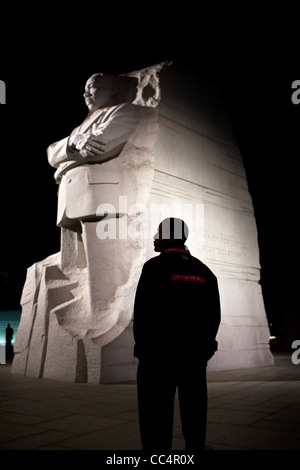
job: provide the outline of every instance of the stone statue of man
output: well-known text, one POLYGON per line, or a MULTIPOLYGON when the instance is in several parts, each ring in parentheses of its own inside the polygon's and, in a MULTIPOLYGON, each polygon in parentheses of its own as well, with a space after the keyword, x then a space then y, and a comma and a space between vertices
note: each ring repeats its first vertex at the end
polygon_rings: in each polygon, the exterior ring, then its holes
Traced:
POLYGON ((126 210, 135 204, 146 205, 149 200, 154 169, 154 156, 153 149, 157 134, 157 110, 143 103, 135 104, 137 92, 141 90, 139 77, 119 76, 98 73, 91 76, 86 82, 84 97, 88 110, 87 118, 70 135, 48 147, 47 154, 49 162, 56 170, 54 176, 59 186, 58 197, 57 225, 61 227, 61 251, 32 266, 28 271, 21 301, 22 307, 22 322, 16 344, 17 353, 12 370, 34 376, 76 381, 90 381, 98 383, 111 361, 102 357, 102 348, 124 333, 132 317, 134 294, 141 268, 145 258, 145 242, 132 240, 123 233, 123 237, 99 237, 98 228, 104 235, 107 218, 116 225, 138 217, 126 210), (120 198, 127 203, 120 209, 120 198))
POLYGON ((55 178, 59 186, 58 209, 57 224, 62 227, 71 228, 77 228, 79 221, 96 220, 96 209, 102 202, 115 203, 119 194, 120 172, 120 163, 116 160, 129 137, 136 128, 145 109, 140 106, 132 104, 138 79, 121 76, 114 76, 98 73, 91 76, 86 83, 84 94, 85 102, 88 108, 88 115, 81 125, 73 130, 70 136, 49 146, 47 152, 50 165, 56 168, 55 178))
MULTIPOLYGON (((152 149, 156 133, 156 113, 154 109, 132 103, 137 91, 138 78, 97 73, 88 78, 85 86, 84 97, 88 110, 87 116, 83 123, 72 131, 71 135, 49 146, 47 152, 49 163, 56 168, 55 179, 59 185, 57 223, 62 228, 61 245, 61 269, 65 274, 74 276, 74 269, 87 268, 86 278, 88 295, 85 310, 80 316, 86 319, 90 316, 92 322, 101 323, 101 332, 111 329, 113 314, 109 316, 108 312, 115 299, 116 290, 127 282, 134 262, 140 255, 139 247, 126 237, 111 239, 102 240, 97 237, 97 226, 108 217, 114 219, 117 224, 124 213, 119 211, 119 197, 126 197, 127 207, 135 203, 147 203, 150 189, 149 181, 152 177, 152 149), (110 213, 103 209, 108 206, 112 208, 110 213)), ((62 321, 66 321, 66 315, 62 321)))

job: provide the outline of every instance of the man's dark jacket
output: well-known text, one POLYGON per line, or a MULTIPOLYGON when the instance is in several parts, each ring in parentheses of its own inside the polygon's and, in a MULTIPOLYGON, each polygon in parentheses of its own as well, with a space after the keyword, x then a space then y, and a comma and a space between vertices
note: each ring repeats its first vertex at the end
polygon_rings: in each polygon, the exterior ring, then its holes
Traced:
POLYGON ((158 357, 173 360, 186 360, 207 361, 217 349, 217 343, 215 339, 220 321, 220 305, 217 278, 208 267, 199 260, 191 255, 188 250, 171 248, 146 262, 143 268, 136 292, 134 312, 134 333, 135 345, 134 354, 139 359, 152 360, 158 357))

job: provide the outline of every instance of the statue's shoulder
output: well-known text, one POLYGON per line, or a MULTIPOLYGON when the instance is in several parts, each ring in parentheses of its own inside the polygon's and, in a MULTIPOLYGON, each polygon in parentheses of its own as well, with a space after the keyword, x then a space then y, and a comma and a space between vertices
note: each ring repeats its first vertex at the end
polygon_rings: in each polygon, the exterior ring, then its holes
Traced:
POLYGON ((103 117, 103 122, 109 121, 113 120, 114 121, 136 122, 149 115, 149 113, 153 112, 153 109, 143 106, 131 103, 121 103, 107 110, 104 119, 103 117))
POLYGON ((114 111, 119 112, 138 113, 145 111, 146 107, 141 105, 135 104, 131 102, 122 103, 117 105, 116 104, 114 111))

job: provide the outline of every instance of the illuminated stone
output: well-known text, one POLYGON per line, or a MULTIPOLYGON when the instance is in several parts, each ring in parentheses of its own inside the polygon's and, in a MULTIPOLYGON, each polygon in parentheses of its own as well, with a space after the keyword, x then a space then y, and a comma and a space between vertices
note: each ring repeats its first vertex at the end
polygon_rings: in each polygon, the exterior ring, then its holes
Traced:
MULTIPOLYGON (((228 117, 218 90, 186 71, 173 66, 164 68, 161 73, 161 82, 162 98, 159 107, 159 134, 155 148, 155 168, 151 193, 150 203, 178 206, 177 212, 165 210, 164 217, 175 215, 183 218, 190 228, 190 234, 187 244, 192 254, 200 259, 211 268, 218 278, 221 298, 222 320, 218 334, 219 350, 209 362, 209 369, 225 369, 273 364, 273 357, 269 349, 269 332, 260 283, 260 269, 257 231, 251 197, 249 193, 244 165, 228 117), (196 210, 200 208, 203 203, 203 224, 201 230, 201 212, 196 210)), ((151 256, 153 244, 149 243, 147 257, 151 256)))

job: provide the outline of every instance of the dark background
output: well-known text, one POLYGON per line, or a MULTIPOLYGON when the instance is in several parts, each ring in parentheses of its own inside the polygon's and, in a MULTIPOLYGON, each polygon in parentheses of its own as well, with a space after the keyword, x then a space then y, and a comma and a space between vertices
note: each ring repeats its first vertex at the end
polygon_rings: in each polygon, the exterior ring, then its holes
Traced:
POLYGON ((285 347, 289 347, 291 341, 290 330, 294 339, 300 339, 299 285, 298 186, 298 173, 300 105, 294 106, 291 100, 293 80, 300 79, 296 41, 291 33, 297 29, 291 14, 288 19, 278 16, 275 23, 259 15, 249 16, 249 11, 239 12, 232 23, 226 18, 193 12, 163 13, 152 7, 135 17, 119 11, 119 7, 105 15, 92 11, 73 11, 72 17, 63 17, 45 7, 45 11, 36 13, 37 23, 27 21, 31 13, 26 10, 26 20, 22 26, 14 27, 2 39, 6 46, 3 51, 0 79, 6 82, 8 103, 0 108, 1 128, 1 215, 0 310, 18 309, 27 267, 58 251, 60 246, 60 230, 56 227, 57 187, 53 178, 54 171, 47 162, 46 149, 49 144, 66 136, 85 118, 86 110, 82 96, 85 80, 94 72, 123 73, 168 60, 186 68, 220 88, 245 165, 257 223, 261 265, 261 280, 267 315, 272 326, 271 331, 279 337, 286 331, 285 347))

